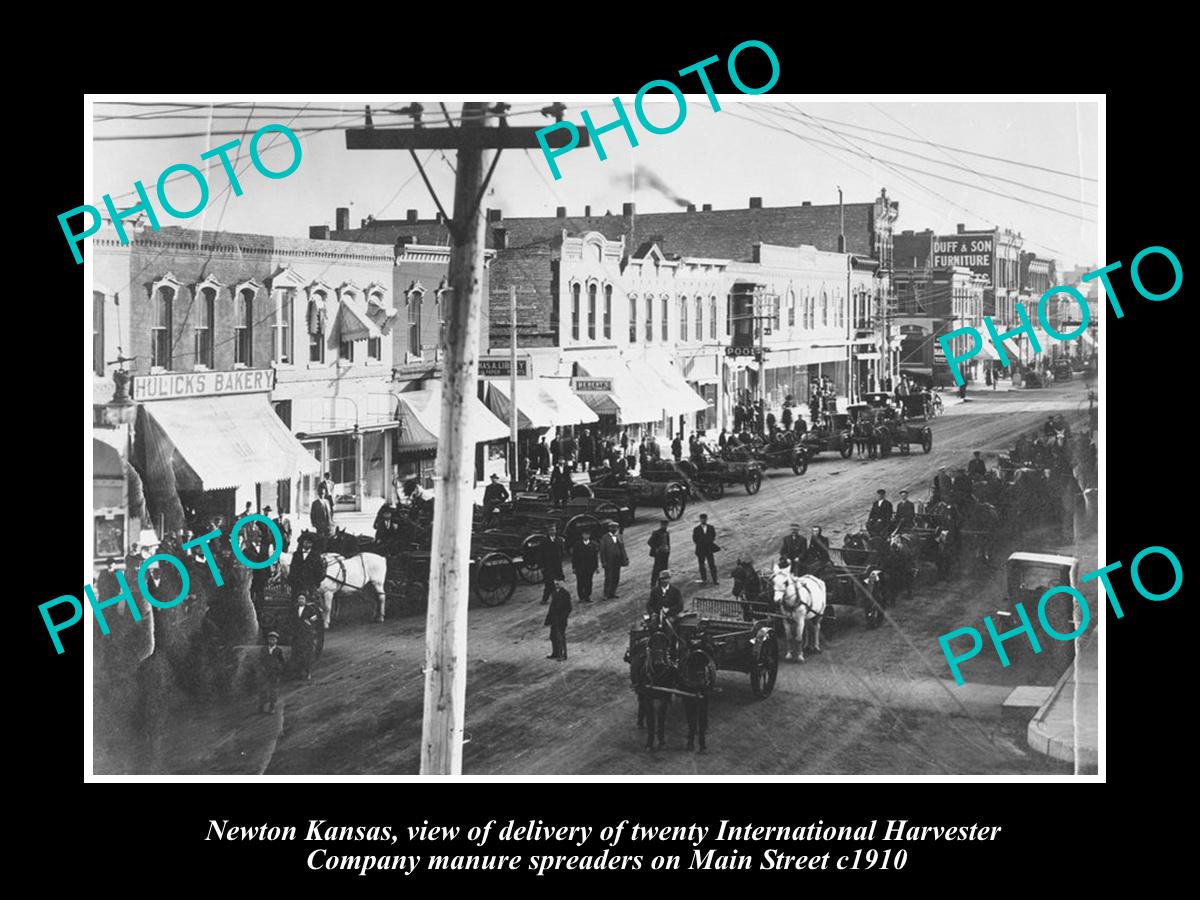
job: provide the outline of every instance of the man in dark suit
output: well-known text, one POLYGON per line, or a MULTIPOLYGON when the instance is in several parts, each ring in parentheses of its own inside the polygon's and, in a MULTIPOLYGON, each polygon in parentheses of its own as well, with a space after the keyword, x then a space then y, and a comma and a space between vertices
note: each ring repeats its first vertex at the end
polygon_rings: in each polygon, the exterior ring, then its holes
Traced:
POLYGON ((649 599, 647 603, 647 611, 652 617, 662 610, 668 619, 673 619, 681 613, 683 608, 683 603, 680 591, 670 583, 671 575, 669 570, 663 570, 659 575, 658 583, 651 590, 649 599))
POLYGON ((812 526, 805 563, 803 567, 806 573, 815 573, 830 562, 830 557, 828 541, 823 535, 821 526, 812 526))
POLYGON ((494 473, 490 476, 490 484, 485 488, 483 500, 483 504, 486 510, 490 510, 508 502, 509 498, 509 492, 499 480, 499 476, 494 473))
POLYGON ((573 483, 567 463, 559 462, 552 470, 550 478, 550 491, 552 503, 557 506, 566 506, 570 496, 571 487, 573 483))
POLYGON ((790 533, 783 540, 780 552, 780 558, 789 561, 793 575, 802 575, 802 562, 807 549, 806 541, 800 533, 800 528, 799 524, 792 523, 790 533))
POLYGON ((893 533, 904 533, 911 530, 915 524, 915 506, 908 498, 908 490, 900 490, 900 499, 896 507, 893 533))
POLYGON ((562 456, 562 444, 557 432, 549 444, 549 452, 551 456, 551 464, 556 468, 562 456))
POLYGON ((581 602, 590 604, 593 585, 593 577, 599 565, 599 545, 591 541, 590 532, 584 531, 580 540, 571 551, 573 572, 576 578, 578 595, 581 602))
POLYGON ((682 460, 682 436, 677 433, 672 440, 671 445, 672 456, 677 463, 682 460))
POLYGON ((701 576, 700 583, 707 583, 706 563, 711 572, 713 585, 718 585, 718 579, 714 555, 716 551, 716 535, 715 528, 707 523, 707 514, 700 514, 700 523, 693 531, 693 539, 701 576))
POLYGON ((619 530, 618 522, 609 521, 607 532, 602 536, 599 545, 599 558, 605 573, 604 590, 604 600, 616 599, 622 567, 628 565, 629 561, 619 530))
POLYGON ((890 502, 886 498, 886 493, 885 489, 878 489, 877 498, 872 506, 868 517, 866 529, 870 535, 875 536, 886 534, 891 527, 893 510, 890 502))
POLYGON ((562 582, 564 578, 562 562, 566 552, 565 542, 557 533, 555 524, 549 524, 547 528, 547 537, 541 544, 539 550, 539 560, 543 576, 544 589, 542 603, 547 605, 553 592, 555 582, 562 582))
POLYGON ((538 472, 543 474, 548 471, 551 463, 549 446, 548 448, 544 434, 539 440, 538 444, 533 448, 532 457, 532 465, 538 472))
POLYGON ((301 595, 306 595, 315 599, 319 584, 324 579, 325 567, 320 555, 316 552, 310 535, 302 535, 297 550, 292 557, 289 569, 288 582, 294 599, 301 595))
POLYGON ((973 457, 969 462, 967 468, 967 474, 972 478, 979 478, 981 479, 986 477, 987 469, 985 461, 981 457, 981 452, 977 450, 974 453, 973 457))
POLYGON ((668 568, 670 552, 670 538, 668 530, 669 521, 663 518, 658 529, 652 532, 648 540, 650 555, 654 561, 650 582, 652 590, 657 584, 660 573, 668 568))
POLYGON ((562 661, 567 660, 566 629, 569 616, 572 610, 570 595, 560 577, 556 579, 547 578, 548 591, 551 601, 544 622, 550 629, 552 652, 547 658, 562 661))

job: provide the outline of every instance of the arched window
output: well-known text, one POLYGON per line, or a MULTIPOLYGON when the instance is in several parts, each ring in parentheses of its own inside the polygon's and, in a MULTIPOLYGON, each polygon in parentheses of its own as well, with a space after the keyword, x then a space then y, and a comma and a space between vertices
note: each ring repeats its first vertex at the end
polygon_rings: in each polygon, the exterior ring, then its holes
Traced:
POLYGON ((604 289, 603 335, 605 340, 612 340, 612 304, 613 288, 611 284, 605 284, 604 289))
POLYGON ((688 334, 689 324, 689 316, 688 301, 686 296, 680 297, 680 313, 679 317, 680 325, 680 342, 686 342, 689 340, 688 334))
POLYGON ((597 313, 597 284, 593 282, 588 287, 588 338, 594 341, 596 337, 597 313))
POLYGON ((638 303, 636 294, 631 294, 629 298, 629 339, 630 343, 636 343, 638 334, 638 303))
POLYGON ((795 326, 795 311, 796 301, 794 292, 789 288, 787 295, 787 324, 789 329, 795 326))
POLYGON ((251 287, 243 287, 238 290, 235 300, 235 316, 234 365, 252 366, 253 316, 254 299, 256 291, 251 287))
POLYGON ((821 322, 822 326, 828 326, 828 293, 823 290, 821 294, 821 322))
POLYGON ((294 314, 294 289, 281 289, 273 292, 275 302, 272 345, 274 362, 286 365, 292 363, 292 325, 294 314))
POLYGON ((645 339, 647 343, 653 343, 653 297, 648 295, 645 299, 645 339))
POLYGON ((327 295, 324 290, 313 290, 310 295, 308 315, 309 363, 325 363, 326 305, 327 295))
POLYGON ((669 341, 669 314, 670 302, 668 296, 661 296, 661 331, 662 341, 665 343, 669 341))
POLYGON ((698 295, 695 299, 695 339, 698 341, 704 341, 703 316, 704 299, 698 295))
POLYGON ((173 324, 173 304, 177 289, 169 285, 161 285, 154 292, 154 314, 151 332, 151 366, 166 369, 172 368, 172 354, 171 339, 173 324))
POLYGON ((416 356, 422 356, 421 324, 423 301, 423 291, 414 291, 409 295, 408 312, 409 333, 408 350, 409 354, 416 356))
POLYGON ((210 369, 214 368, 214 354, 213 331, 215 316, 216 289, 212 287, 200 287, 197 301, 197 317, 194 329, 195 349, 195 365, 206 367, 210 369))
POLYGON ((93 291, 93 370, 96 375, 103 376, 105 372, 104 349, 104 314, 105 296, 102 292, 93 291))
POLYGON ((580 326, 581 306, 580 302, 581 294, 581 287, 577 282, 571 285, 572 304, 571 313, 571 339, 578 342, 580 335, 580 326))
MULTIPOLYGON (((715 295, 710 296, 709 319, 709 336, 710 340, 717 340, 717 299, 715 295)), ((727 329, 729 324, 727 321, 727 329)))

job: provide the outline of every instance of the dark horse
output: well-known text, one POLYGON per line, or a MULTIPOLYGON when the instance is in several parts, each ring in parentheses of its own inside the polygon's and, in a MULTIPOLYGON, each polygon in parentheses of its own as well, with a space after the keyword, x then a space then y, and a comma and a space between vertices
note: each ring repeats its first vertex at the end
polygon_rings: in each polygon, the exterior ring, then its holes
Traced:
POLYGON ((693 750, 698 735, 700 752, 706 752, 706 740, 709 693, 715 681, 716 667, 712 657, 700 648, 690 645, 678 651, 676 636, 668 626, 655 624, 650 632, 632 647, 629 656, 631 682, 638 699, 638 727, 646 729, 646 749, 654 751, 656 735, 658 749, 664 748, 666 719, 672 696, 679 693, 682 697, 688 726, 687 750, 693 750))
POLYGON ((752 562, 738 559, 732 573, 733 588, 731 593, 736 599, 753 602, 770 599, 770 588, 764 576, 757 572, 752 562))

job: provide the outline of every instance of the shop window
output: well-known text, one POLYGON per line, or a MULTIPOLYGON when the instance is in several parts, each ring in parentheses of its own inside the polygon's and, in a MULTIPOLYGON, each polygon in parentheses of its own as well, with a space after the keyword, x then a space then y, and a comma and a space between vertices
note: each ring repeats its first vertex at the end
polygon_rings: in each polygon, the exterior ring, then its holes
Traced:
POLYGON ((213 331, 215 319, 216 289, 211 287, 202 287, 199 291, 196 322, 194 330, 195 365, 214 369, 214 350, 213 331))
POLYGON ((611 340, 612 336, 612 302, 613 288, 611 284, 605 284, 604 289, 603 335, 605 340, 611 340))
POLYGON ((273 361, 278 364, 285 365, 292 364, 292 325, 294 313, 294 292, 290 290, 275 291, 275 304, 273 328, 273 361))
POLYGON ((255 290, 251 287, 247 287, 238 289, 235 301, 234 358, 234 365, 252 366, 253 314, 253 310, 255 290))
POLYGON ((172 335, 173 305, 177 289, 168 285, 161 285, 154 292, 154 315, 151 333, 151 366, 169 370, 172 366, 172 335))
POLYGON ((679 317, 680 325, 680 342, 688 342, 689 315, 688 302, 686 297, 680 297, 680 313, 679 317))
POLYGON ((571 340, 578 341, 580 337, 581 293, 581 286, 577 283, 571 285, 572 306, 571 307, 571 340))
POLYGON ((102 292, 93 292, 93 370, 96 375, 103 376, 105 372, 104 349, 104 313, 105 297, 102 292))
POLYGON ((587 331, 589 340, 596 340, 597 312, 597 284, 591 283, 588 287, 588 310, 587 331))

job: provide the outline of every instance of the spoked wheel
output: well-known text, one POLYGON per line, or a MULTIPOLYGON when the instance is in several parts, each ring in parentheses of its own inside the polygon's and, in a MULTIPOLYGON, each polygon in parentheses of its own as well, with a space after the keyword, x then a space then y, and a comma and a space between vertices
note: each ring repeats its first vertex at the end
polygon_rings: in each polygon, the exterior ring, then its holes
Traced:
POLYGON ((509 555, 499 552, 491 552, 484 555, 475 566, 472 588, 482 604, 490 608, 504 604, 514 593, 516 585, 516 567, 509 555))
POLYGON ((756 494, 759 490, 761 486, 763 477, 761 471, 757 469, 753 469, 746 475, 745 487, 747 494, 752 495, 756 494))
POLYGON ((700 486, 700 490, 707 500, 714 500, 719 499, 724 496, 725 488, 724 482, 717 480, 703 482, 700 486))
POLYGON ((589 513, 581 513, 568 520, 563 530, 563 535, 569 547, 573 547, 584 531, 590 532, 593 536, 598 535, 600 527, 600 519, 589 513))
POLYGON ((792 462, 792 469, 795 475, 802 475, 806 473, 808 466, 808 458, 806 453, 802 450, 798 450, 793 453, 792 462))
POLYGON ((921 443, 923 451, 927 453, 931 452, 933 444, 933 438, 931 429, 927 428, 923 430, 921 443))
POLYGON ((849 459, 852 455, 854 451, 853 436, 847 433, 842 436, 843 440, 843 446, 839 453, 843 459, 849 459))
POLYGON ((592 512, 601 519, 610 519, 622 525, 620 507, 614 503, 605 501, 597 504, 593 507, 592 512))
POLYGON ((534 584, 541 583, 543 579, 543 574, 540 561, 541 547, 547 536, 539 534, 533 534, 525 538, 522 542, 522 554, 521 561, 517 567, 518 574, 525 583, 534 584))
POLYGON ((592 488, 586 484, 574 484, 571 488, 569 497, 577 499, 581 498, 586 499, 591 499, 595 496, 592 488))
POLYGON ((662 507, 664 515, 670 520, 674 521, 682 517, 686 508, 687 502, 687 494, 686 489, 669 489, 665 492, 662 507))
POLYGON ((779 657, 777 642, 773 636, 762 645, 759 655, 752 664, 750 674, 751 689, 756 698, 763 699, 770 695, 774 688, 777 678, 779 657))

